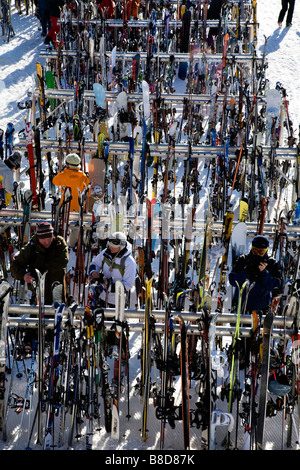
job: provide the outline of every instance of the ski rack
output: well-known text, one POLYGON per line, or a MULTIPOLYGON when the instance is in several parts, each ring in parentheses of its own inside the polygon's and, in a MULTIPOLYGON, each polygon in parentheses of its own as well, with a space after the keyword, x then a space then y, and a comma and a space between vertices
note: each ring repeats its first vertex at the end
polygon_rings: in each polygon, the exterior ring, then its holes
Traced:
MULTIPOLYGON (((25 304, 11 304, 8 309, 8 327, 15 327, 36 328, 38 325, 38 318, 32 318, 31 315, 38 315, 38 307, 25 304), (22 315, 22 311, 27 313, 22 315), (22 316, 12 316, 15 314, 22 316)), ((223 312, 218 318, 218 326, 216 326, 216 336, 230 336, 235 334, 235 326, 221 326, 220 323, 229 323, 234 324, 237 318, 237 314, 223 312)), ((196 313, 171 311, 174 319, 180 314, 186 322, 195 322, 187 324, 187 333, 191 335, 197 335, 201 332, 197 324, 202 318, 201 312, 196 313)), ((273 323, 278 327, 273 329, 272 336, 278 338, 282 337, 284 333, 289 336, 293 336, 294 332, 292 328, 293 318, 286 318, 283 316, 276 316, 273 323), (285 324, 285 330, 281 329, 285 324)), ((140 320, 137 322, 128 322, 130 331, 142 331, 144 327, 142 320, 144 316, 144 310, 129 309, 125 309, 125 319, 140 320)), ((252 331, 251 322, 252 320, 250 315, 240 315, 240 324, 249 326, 240 326, 240 337, 249 337, 252 331)), ((45 317, 44 322, 45 328, 49 329, 54 327, 54 317, 56 309, 51 306, 45 306, 45 317)), ((80 327, 81 319, 85 312, 85 307, 78 307, 75 313, 73 323, 74 327, 80 327)), ((163 320, 165 315, 165 311, 152 310, 152 315, 155 320, 163 320)), ((105 318, 114 318, 115 313, 115 309, 104 309, 105 318)), ((159 323, 155 323, 155 330, 158 332, 164 332, 164 322, 159 323)), ((107 329, 111 329, 114 321, 107 320, 105 323, 107 329)), ((179 326, 174 322, 174 331, 179 333, 179 326)))
MULTIPOLYGON (((192 145, 191 148, 191 153, 194 158, 214 159, 224 152, 224 146, 192 145)), ((275 159, 277 161, 289 159, 293 160, 297 160, 297 151, 296 147, 277 147, 275 159)), ((123 155, 129 151, 129 142, 118 142, 104 141, 109 147, 109 153, 123 155)), ((153 143, 149 143, 149 146, 151 155, 165 158, 168 150, 168 143, 163 143, 157 144, 153 143)), ((57 152, 61 149, 61 145, 57 140, 47 139, 41 139, 41 148, 45 153, 49 151, 57 152)), ((187 156, 189 147, 187 143, 178 143, 175 147, 175 154, 176 158, 186 158, 187 156)), ((94 141, 84 141, 84 153, 92 153, 98 150, 98 143, 94 141)), ((26 139, 21 139, 13 145, 16 150, 26 150, 26 139)), ((236 158, 236 152, 240 148, 237 146, 228 148, 228 158, 236 158)), ((68 148, 73 151, 78 151, 79 141, 72 141, 68 144, 68 148)), ((271 148, 270 146, 263 146, 263 159, 268 159, 271 148)), ((142 145, 137 145, 133 151, 142 153, 142 145)), ((251 147, 249 147, 249 151, 251 151, 251 147)))
MULTIPOLYGON (((149 25, 154 21, 151 19, 141 19, 137 20, 131 19, 126 22, 127 28, 149 28, 149 25)), ((124 24, 123 19, 105 19, 105 26, 108 28, 123 28, 124 24)), ((215 28, 219 27, 219 20, 210 19, 206 23, 208 28, 215 28)), ((182 20, 178 19, 179 20, 169 20, 168 26, 171 28, 176 26, 180 28, 182 25, 182 20)), ((96 26, 104 24, 102 19, 93 18, 89 20, 89 23, 96 26)), ((255 23, 243 20, 240 23, 241 27, 246 26, 253 27, 255 23)), ((156 27, 160 28, 165 26, 163 19, 157 19, 155 23, 156 27)), ((71 25, 77 25, 85 22, 77 18, 72 18, 71 25)), ((225 24, 229 29, 236 26, 236 21, 230 20, 225 24)), ((190 24, 193 26, 197 25, 200 26, 202 25, 202 21, 196 20, 191 20, 190 24)), ((64 25, 68 25, 70 22, 63 19, 58 22, 64 25)))
MULTIPOLYGON (((2 209, 0 212, 0 226, 4 226, 8 224, 13 225, 18 225, 19 221, 17 219, 21 221, 23 214, 22 209, 2 209)), ((35 224, 42 219, 48 221, 52 221, 52 216, 51 211, 33 211, 31 214, 31 223, 35 224)), ((79 213, 77 212, 70 212, 69 221, 78 221, 79 213)), ((93 217, 91 213, 85 213, 84 216, 84 221, 88 223, 88 222, 92 223, 92 217, 93 217)))
MULTIPOLYGON (((161 98, 165 103, 169 102, 179 104, 183 104, 185 99, 189 102, 200 104, 210 103, 214 97, 212 94, 186 94, 183 98, 182 94, 162 93, 161 98)), ((63 101, 65 104, 74 99, 74 89, 45 89, 45 98, 50 99, 57 99, 63 101)), ((128 103, 139 103, 143 101, 143 95, 139 92, 131 92, 127 94, 128 103)), ((83 101, 95 101, 95 96, 93 90, 84 90, 83 95, 83 101)), ((117 100, 118 93, 106 91, 105 94, 105 98, 106 102, 113 102, 117 100)), ((259 104, 264 104, 266 101, 264 94, 256 97, 259 104)), ((216 98, 221 105, 224 101, 224 94, 219 93, 216 98)), ((150 102, 154 102, 156 98, 156 93, 150 93, 149 98, 150 102)), ((235 95, 227 95, 225 99, 229 100, 236 97, 235 95)), ((37 88, 35 93, 36 99, 39 95, 39 90, 37 88)), ((250 100, 253 100, 253 95, 249 95, 250 100)))
MULTIPOLYGON (((202 58, 206 61, 210 61, 219 63, 223 61, 223 57, 222 53, 208 54, 201 52, 192 54, 188 53, 176 53, 176 62, 190 62, 191 60, 195 61, 202 58)), ((263 62, 262 57, 253 56, 253 54, 239 54, 229 53, 227 60, 228 62, 232 59, 237 63, 246 64, 244 63, 252 64, 254 60, 259 64, 263 62)), ((124 61, 131 61, 136 56, 137 52, 129 52, 123 53, 117 50, 116 55, 116 60, 124 61)), ((169 62, 172 53, 153 53, 151 56, 151 61, 155 62, 159 59, 160 62, 169 62)), ((40 52, 40 58, 57 60, 57 52, 45 49, 40 52)), ((78 52, 73 50, 66 50, 62 49, 60 53, 61 60, 64 57, 77 57, 78 52)), ((146 52, 139 52, 140 57, 140 61, 146 61, 148 58, 146 52)), ((101 60, 101 52, 94 52, 94 59, 101 60)), ((80 57, 84 57, 89 55, 88 52, 80 51, 80 57)), ((111 52, 107 51, 105 55, 107 59, 111 59, 111 52)))
MULTIPOLYGON (((31 315, 37 315, 38 311, 38 306, 23 304, 11 304, 8 308, 8 325, 12 327, 18 325, 26 326, 34 328, 38 325, 38 318, 32 318, 31 315), (22 315, 22 311, 27 313, 22 315)), ((188 331, 191 335, 199 333, 197 322, 202 319, 202 313, 198 312, 194 313, 174 310, 171 314, 175 321, 180 314, 186 322, 195 322, 192 324, 188 324, 188 331)), ((130 323, 134 331, 141 331, 143 327, 142 319, 144 316, 144 310, 139 310, 129 308, 125 310, 125 319, 139 320, 139 323, 130 323)), ((285 325, 287 334, 292 334, 293 317, 278 316, 274 318, 274 325, 278 326, 278 331, 273 331, 280 337, 285 333, 281 328, 285 325)), ((217 315, 219 324, 229 323, 234 324, 237 317, 235 313, 222 312, 222 314, 212 312, 212 316, 217 315)), ((56 310, 55 307, 45 305, 45 321, 46 327, 50 328, 54 323, 54 318, 56 310)), ((251 315, 240 315, 240 325, 251 325, 244 330, 244 334, 251 330, 252 322, 251 315)), ((235 326, 223 326, 216 330, 223 336, 227 334, 234 334, 235 326)), ((165 310, 152 310, 151 314, 155 320, 163 321, 165 317, 165 310)), ((85 307, 77 307, 74 317, 74 324, 77 318, 77 325, 80 321, 80 317, 84 317, 85 307)), ((114 318, 115 314, 115 309, 104 309, 105 318, 108 319, 114 318)), ((163 325, 163 322, 160 324, 155 323, 155 328, 163 325)), ((113 323, 108 321, 107 324, 109 328, 113 323)))
MULTIPOLYGON (((15 226, 21 225, 22 219, 22 210, 6 209, 2 209, 0 212, 0 227, 15 226)), ((52 215, 50 211, 34 211, 30 221, 33 227, 41 220, 52 221, 52 215)), ((286 230, 291 240, 299 238, 300 230, 300 225, 295 225, 291 224, 286 226, 286 230)), ((221 236, 223 228, 223 220, 215 220, 211 227, 213 236, 221 236)), ((170 224, 170 230, 177 230, 186 226, 186 219, 174 218, 170 224)), ((254 237, 257 233, 257 222, 246 221, 248 233, 247 231, 248 238, 254 237)), ((85 224, 84 229, 87 230, 91 230, 91 226, 93 222, 93 216, 90 212, 83 215, 83 220, 85 224)), ((195 219, 193 226, 193 231, 204 231, 206 224, 205 220, 199 220, 195 219)), ((265 233, 273 235, 276 228, 276 223, 264 223, 265 233)), ((144 221, 145 216, 134 216, 126 215, 125 219, 129 221, 137 218, 137 223, 140 224, 144 221)), ((70 212, 70 224, 78 222, 78 213, 74 212, 70 212)), ((101 218, 101 222, 105 223, 109 223, 109 214, 104 214, 101 218)), ((161 217, 157 216, 155 218, 155 222, 161 223, 161 217)), ((234 228, 238 221, 234 220, 232 224, 234 228)), ((155 230, 155 226, 153 226, 154 232, 155 230)), ((157 230, 161 230, 159 226, 157 230)))

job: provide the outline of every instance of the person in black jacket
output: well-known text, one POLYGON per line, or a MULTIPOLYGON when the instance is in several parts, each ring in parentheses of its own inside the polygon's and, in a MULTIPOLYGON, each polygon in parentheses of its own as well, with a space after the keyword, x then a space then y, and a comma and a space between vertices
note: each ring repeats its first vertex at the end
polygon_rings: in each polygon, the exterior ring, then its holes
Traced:
POLYGON ((37 269, 42 273, 47 272, 45 283, 45 305, 52 305, 53 301, 52 293, 54 283, 58 283, 64 286, 65 272, 69 258, 68 246, 63 237, 54 234, 53 226, 47 222, 40 222, 37 226, 36 231, 32 236, 30 241, 25 245, 21 249, 14 257, 11 263, 11 274, 13 278, 20 281, 24 281, 29 284, 30 290, 34 290, 31 285, 37 279, 35 269, 37 269))
POLYGON ((295 1, 296 0, 282 0, 281 2, 282 6, 278 17, 278 24, 280 27, 283 21, 283 20, 286 13, 287 11, 286 26, 288 27, 292 25, 292 20, 294 11, 295 1))
MULTIPOLYGON (((267 238, 259 234, 253 239, 250 253, 241 255, 236 261, 229 276, 229 281, 232 286, 236 287, 236 282, 241 286, 247 279, 251 284, 255 283, 249 292, 246 308, 246 312, 250 313, 254 310, 259 310, 265 312, 268 308, 271 298, 272 293, 278 293, 282 290, 281 271, 279 264, 274 258, 268 255, 269 242, 267 238)), ((235 297, 239 293, 236 288, 235 297)))

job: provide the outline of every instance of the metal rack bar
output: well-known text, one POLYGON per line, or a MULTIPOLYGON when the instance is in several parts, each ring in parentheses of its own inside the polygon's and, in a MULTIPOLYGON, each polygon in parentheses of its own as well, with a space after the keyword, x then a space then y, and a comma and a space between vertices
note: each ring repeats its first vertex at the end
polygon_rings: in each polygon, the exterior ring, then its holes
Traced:
MULTIPOLYGON (((6 209, 0 210, 0 226, 16 226, 21 225, 22 219, 22 210, 6 209)), ((51 221, 52 217, 51 211, 44 211, 40 212, 36 211, 31 213, 31 225, 34 226, 40 219, 44 220, 51 221)), ((287 233, 289 233, 289 239, 292 235, 297 239, 299 238, 300 226, 291 224, 286 226, 287 233)), ((173 219, 170 224, 170 230, 174 229, 183 228, 185 227, 185 219, 173 219)), ((219 220, 214 222, 212 226, 213 235, 216 236, 220 235, 223 228, 223 222, 219 220)), ((247 221, 246 223, 248 232, 248 237, 254 236, 257 231, 257 222, 251 222, 247 221)), ((199 231, 204 230, 206 223, 206 221, 202 219, 196 219, 193 225, 193 229, 199 231)), ((89 230, 91 227, 93 217, 91 213, 86 213, 83 217, 85 225, 84 229, 89 230)), ((265 234, 274 234, 277 224, 265 222, 264 229, 265 234)), ((78 222, 78 213, 70 213, 70 222, 78 222)), ((101 222, 109 222, 109 216, 108 214, 101 217, 101 222)), ((144 216, 137 216, 137 223, 140 223, 144 220, 144 216)), ((161 221, 161 217, 155 215, 155 223, 156 221, 159 225, 161 221)), ((135 219, 135 216, 126 215, 127 220, 135 219)), ((239 222, 237 221, 233 221, 233 227, 239 222)))
MULTIPOLYGON (((8 326, 12 328, 18 327, 31 328, 38 328, 38 319, 32 318, 16 317, 14 318, 8 318, 8 326)), ((216 336, 233 336, 235 333, 235 326, 216 326, 216 336)), ((275 338, 280 338, 284 335, 291 337, 294 332, 292 329, 285 328, 285 332, 279 328, 273 328, 272 335, 275 338)), ((129 329, 133 332, 143 332, 143 322, 129 322, 129 329)), ((187 324, 187 333, 191 335, 199 335, 200 331, 196 325, 191 324, 187 324)), ((251 327, 240 327, 239 332, 241 337, 248 337, 251 335, 252 331, 251 327)), ((46 318, 44 322, 44 328, 49 329, 54 327, 54 319, 46 318)), ((160 323, 155 323, 155 331, 158 333, 163 333, 164 329, 164 324, 160 323)), ((114 323, 113 321, 105 321, 106 329, 111 329, 114 323)), ((175 323, 173 326, 175 333, 179 333, 180 331, 179 325, 175 323)), ((79 327, 80 323, 80 319, 76 319, 72 322, 75 327, 79 327)))
MULTIPOLYGON (((191 152, 194 158, 200 158, 213 159, 224 153, 224 146, 215 146, 199 145, 191 147, 191 152)), ((287 159, 292 160, 297 160, 297 150, 295 147, 291 148, 285 147, 280 147, 276 149, 275 161, 282 161, 287 159)), ((129 144, 126 142, 112 142, 108 141, 106 145, 109 145, 109 152, 121 155, 129 151, 129 144)), ((168 150, 168 143, 162 143, 158 144, 150 143, 149 145, 151 155, 165 157, 168 150)), ((44 152, 51 151, 56 152, 60 150, 60 145, 58 141, 50 139, 41 139, 41 147, 44 152)), ((175 154, 176 158, 186 158, 188 153, 188 143, 180 143, 175 145, 175 154)), ((91 153, 96 151, 98 147, 98 143, 93 141, 85 141, 84 146, 84 153, 91 153)), ((25 139, 21 139, 13 145, 16 150, 26 150, 27 147, 25 139)), ((239 147, 230 147, 228 150, 228 158, 236 158, 236 151, 239 147)), ((79 142, 74 141, 67 145, 71 151, 78 151, 79 142)), ((270 145, 263 147, 263 159, 267 159, 271 149, 270 145)), ((142 146, 140 145, 135 148, 135 152, 142 153, 142 146)))
MULTIPOLYGON (((228 61, 233 58, 238 63, 247 63, 251 64, 254 60, 259 63, 263 61, 261 57, 254 56, 250 53, 240 54, 232 54, 228 53, 228 61)), ((222 62, 223 56, 221 53, 212 54, 208 54, 201 52, 193 54, 193 60, 201 59, 201 57, 205 58, 205 61, 222 62)), ((151 61, 155 61, 159 58, 160 62, 168 62, 172 53, 153 53, 151 56, 151 61)), ((122 60, 131 61, 136 54, 136 52, 129 52, 123 53, 117 50, 116 55, 116 60, 122 60)), ((192 59, 190 53, 186 53, 176 52, 176 62, 188 62, 192 59)), ((51 50, 43 50, 39 53, 41 58, 52 59, 57 59, 57 53, 51 50)), ((60 53, 61 57, 77 57, 78 52, 73 50, 66 50, 62 49, 60 53)), ((147 61, 147 52, 140 52, 140 61, 147 61)), ((101 60, 101 52, 94 52, 94 60, 101 60)), ((84 51, 80 51, 80 56, 84 57, 88 55, 88 53, 84 51)), ((111 52, 107 51, 105 54, 108 60, 111 56, 111 52)))
MULTIPOLYGON (((39 318, 30 318, 30 315, 34 315, 38 316, 38 307, 25 304, 10 304, 8 310, 8 319, 13 321, 19 318, 19 321, 31 321, 36 322, 39 318), (22 312, 26 312, 29 317, 25 318, 22 312), (18 317, 14 317, 11 315, 18 315, 18 317)), ((181 311, 173 311, 172 314, 174 318, 180 314, 186 322, 196 322, 202 318, 201 312, 194 312, 196 313, 181 311)), ((211 316, 218 315, 218 323, 235 323, 237 315, 233 313, 225 312, 221 314, 214 314, 213 312, 211 316)), ((276 316, 274 319, 274 326, 283 327, 285 322, 286 327, 289 328, 293 325, 293 317, 276 316)), ((144 315, 144 310, 140 310, 128 308, 129 309, 125 309, 125 319, 141 319, 144 315)), ((152 309, 152 314, 155 320, 163 320, 165 316, 165 310, 156 310, 152 309)), ((45 313, 46 321, 48 321, 47 317, 54 317, 56 311, 55 307, 45 305, 45 313)), ((241 324, 245 324, 252 325, 252 319, 250 315, 241 315, 240 320, 241 324)), ((104 309, 105 319, 114 318, 115 313, 115 309, 104 309)), ((85 312, 85 307, 78 307, 75 312, 74 316, 83 316, 85 312)))

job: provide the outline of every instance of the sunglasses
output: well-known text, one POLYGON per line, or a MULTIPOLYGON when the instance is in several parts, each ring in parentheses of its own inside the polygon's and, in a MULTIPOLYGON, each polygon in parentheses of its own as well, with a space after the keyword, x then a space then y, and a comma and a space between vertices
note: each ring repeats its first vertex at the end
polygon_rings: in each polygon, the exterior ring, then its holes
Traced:
POLYGON ((257 248, 252 246, 252 252, 255 256, 256 255, 262 256, 266 254, 268 250, 268 248, 257 248))

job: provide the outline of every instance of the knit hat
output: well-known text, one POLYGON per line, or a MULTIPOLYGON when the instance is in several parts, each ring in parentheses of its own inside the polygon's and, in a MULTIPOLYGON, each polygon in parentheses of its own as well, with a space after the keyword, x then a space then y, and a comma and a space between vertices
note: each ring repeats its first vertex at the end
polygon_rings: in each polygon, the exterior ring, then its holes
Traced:
POLYGON ((263 249, 267 249, 269 246, 269 242, 267 238, 261 235, 258 235, 254 237, 252 242, 252 246, 256 248, 263 249))
POLYGON ((54 230, 51 224, 47 222, 40 222, 37 226, 36 230, 37 238, 41 239, 44 238, 50 238, 53 236, 54 230))
POLYGON ((80 157, 76 154, 75 153, 71 153, 67 155, 66 159, 66 163, 71 166, 77 167, 80 166, 81 162, 81 161, 80 157))

